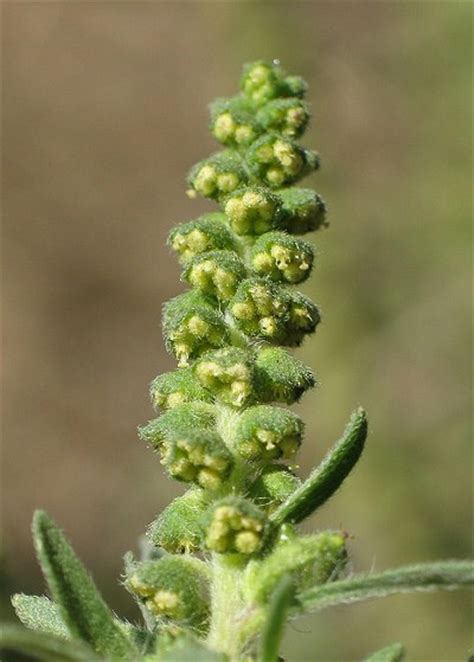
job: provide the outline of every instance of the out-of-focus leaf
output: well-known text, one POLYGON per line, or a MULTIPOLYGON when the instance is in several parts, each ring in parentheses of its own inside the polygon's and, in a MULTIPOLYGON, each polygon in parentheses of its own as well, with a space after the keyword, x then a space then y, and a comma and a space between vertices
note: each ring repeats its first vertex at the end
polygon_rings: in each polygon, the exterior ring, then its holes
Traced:
POLYGON ((45 596, 33 596, 22 594, 15 594, 12 599, 12 604, 19 619, 28 628, 48 633, 66 639, 70 638, 69 632, 59 612, 57 605, 45 596))

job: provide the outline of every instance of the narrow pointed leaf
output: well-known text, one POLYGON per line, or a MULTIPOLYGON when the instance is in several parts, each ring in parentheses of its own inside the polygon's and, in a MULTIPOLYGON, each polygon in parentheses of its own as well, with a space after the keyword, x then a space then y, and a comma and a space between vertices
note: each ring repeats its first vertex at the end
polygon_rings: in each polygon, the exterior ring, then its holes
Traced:
POLYGON ((22 594, 15 594, 12 599, 12 604, 19 619, 27 628, 44 632, 66 639, 70 637, 68 630, 61 617, 57 605, 45 596, 33 596, 22 594))
POLYGON ((59 612, 71 635, 89 644, 97 653, 112 656, 118 659, 128 657, 131 652, 131 644, 111 611, 105 603, 93 581, 62 532, 43 511, 36 511, 33 521, 33 535, 38 559, 53 598, 59 608, 59 612))
POLYGON ((368 429, 366 412, 360 408, 353 413, 341 438, 327 454, 321 463, 292 495, 276 509, 270 519, 278 526, 285 522, 298 523, 310 515, 333 495, 348 475, 360 457, 366 438, 368 429))
POLYGON ((104 659, 97 656, 90 648, 79 642, 68 641, 45 632, 37 632, 15 625, 3 625, 0 629, 0 650, 6 650, 26 655, 34 660, 45 662, 99 662, 104 659))
POLYGON ((282 637, 288 609, 294 594, 294 589, 291 576, 287 575, 280 581, 273 594, 268 607, 267 618, 264 625, 260 641, 260 649, 259 662, 277 662, 278 658, 278 653, 282 637))
POLYGON ((423 591, 452 590, 474 585, 474 564, 470 561, 457 561, 453 560, 404 567, 375 574, 356 575, 350 578, 315 587, 302 592, 298 597, 302 611, 317 610, 345 603, 350 603, 402 593, 423 591))
POLYGON ((397 642, 389 645, 377 651, 364 660, 364 662, 400 662, 404 659, 405 651, 403 645, 397 642))

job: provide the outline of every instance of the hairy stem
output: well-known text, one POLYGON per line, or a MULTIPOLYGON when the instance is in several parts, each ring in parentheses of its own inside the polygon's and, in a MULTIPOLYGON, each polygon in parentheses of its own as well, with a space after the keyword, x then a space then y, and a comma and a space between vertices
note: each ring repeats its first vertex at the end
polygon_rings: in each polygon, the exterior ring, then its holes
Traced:
POLYGON ((212 615, 208 641, 211 648, 227 654, 231 661, 237 660, 240 650, 239 617, 242 613, 244 606, 241 590, 242 572, 245 562, 240 555, 225 555, 213 554, 212 561, 211 611, 212 615))

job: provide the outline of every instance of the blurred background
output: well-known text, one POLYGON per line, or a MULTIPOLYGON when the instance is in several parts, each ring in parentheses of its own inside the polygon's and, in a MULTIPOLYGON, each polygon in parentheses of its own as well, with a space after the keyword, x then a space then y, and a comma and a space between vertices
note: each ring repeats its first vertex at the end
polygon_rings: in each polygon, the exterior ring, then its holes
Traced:
MULTIPOLYGON (((152 377, 175 366, 164 350, 160 330, 160 305, 182 290, 177 263, 164 244, 170 227, 213 208, 210 203, 186 199, 184 177, 190 166, 217 148, 207 131, 207 102, 236 91, 242 62, 277 57, 288 71, 308 79, 314 118, 304 143, 321 151, 324 168, 308 181, 329 202, 331 227, 313 238, 320 254, 315 276, 305 290, 322 306, 324 323, 298 354, 314 367, 322 385, 298 407, 308 426, 301 458, 301 475, 306 474, 339 435, 352 409, 362 403, 370 413, 371 433, 363 460, 338 495, 307 524, 307 528, 342 527, 350 533, 353 570, 381 569, 405 563, 471 555, 470 327, 469 323, 471 186, 470 117, 471 4, 467 2, 75 2, 3 2, 4 227, 3 294, 4 307, 2 617, 12 618, 8 596, 12 591, 43 592, 43 583, 34 558, 29 531, 33 508, 44 507, 64 528, 115 610, 132 619, 138 617, 125 591, 118 586, 123 557, 158 512, 182 489, 163 475, 156 457, 136 438, 136 426, 153 416, 146 391, 152 377)), ((287 660, 358 660, 386 643, 401 639, 408 647, 408 660, 466 661, 471 645, 472 604, 468 593, 404 596, 325 612, 288 627, 283 653, 287 660)))

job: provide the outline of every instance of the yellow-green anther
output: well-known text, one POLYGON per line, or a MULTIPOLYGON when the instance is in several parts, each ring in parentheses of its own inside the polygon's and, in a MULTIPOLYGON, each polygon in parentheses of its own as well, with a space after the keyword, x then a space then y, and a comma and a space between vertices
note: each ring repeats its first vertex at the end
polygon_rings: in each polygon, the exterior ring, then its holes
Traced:
POLYGON ((230 347, 225 349, 219 350, 205 354, 196 361, 194 368, 194 372, 198 381, 219 400, 234 407, 241 407, 246 405, 253 399, 255 392, 255 366, 253 353, 230 347))
POLYGON ((184 494, 171 502, 148 528, 146 535, 153 545, 160 547, 171 553, 188 553, 196 551, 200 548, 200 542, 201 534, 199 522, 206 508, 203 490, 195 488, 189 490, 184 494))
POLYGON ((188 181, 192 190, 206 197, 218 200, 227 195, 239 187, 247 183, 248 177, 244 162, 235 150, 226 150, 217 153, 205 160, 200 162, 193 167, 188 177, 188 181))
POLYGON ((251 143, 255 139, 256 135, 256 131, 252 126, 245 124, 240 124, 236 127, 234 135, 235 137, 235 142, 239 145, 247 145, 251 143))
POLYGON ((258 393, 260 401, 268 402, 275 401, 290 404, 297 402, 306 391, 316 385, 315 375, 309 367, 282 348, 265 348, 258 352, 256 360, 258 393))
POLYGON ((193 183, 195 190, 205 197, 212 197, 217 187, 217 173, 214 167, 210 165, 204 165, 197 173, 193 183))
POLYGON ((264 543, 265 525, 265 517, 262 511, 250 501, 237 497, 230 497, 213 504, 206 515, 203 522, 204 534, 203 538, 205 547, 217 553, 227 553, 251 555, 260 551, 264 543))
POLYGON ((193 286, 200 290, 205 294, 213 296, 222 301, 227 301, 235 294, 238 284, 246 275, 246 269, 243 263, 233 251, 212 251, 196 257, 189 263, 183 274, 185 279, 193 286))
POLYGON ((216 100, 210 104, 211 118, 211 132, 218 141, 230 147, 244 147, 248 145, 260 134, 265 131, 259 126, 248 100, 243 95, 239 95, 231 98, 221 98, 216 100))
POLYGON ((318 308, 310 299, 299 293, 293 293, 265 279, 257 278, 250 278, 240 284, 235 295, 231 300, 228 308, 234 319, 236 326, 244 333, 252 337, 259 337, 290 346, 298 346, 307 334, 313 333, 320 319, 318 308))
POLYGON ((319 167, 319 156, 314 152, 305 150, 292 140, 276 134, 265 134, 255 141, 248 150, 247 159, 249 168, 254 177, 263 181, 272 188, 278 188, 284 185, 294 182, 319 167))
POLYGON ((214 135, 220 142, 225 143, 235 136, 236 124, 232 118, 231 112, 225 112, 219 115, 218 115, 214 122, 213 131, 214 135))
POLYGON ((287 410, 267 405, 259 405, 248 409, 240 416, 235 435, 235 443, 238 453, 247 460, 266 462, 270 460, 282 458, 287 459, 293 458, 301 444, 303 429, 303 422, 298 416, 287 410))
POLYGON ((150 385, 150 396, 152 403, 155 408, 170 409, 185 403, 202 401, 211 402, 212 398, 211 394, 204 389, 198 382, 193 373, 191 368, 182 368, 175 371, 159 375, 150 385))
POLYGON ((328 225, 326 218, 327 209, 326 205, 320 196, 315 192, 309 189, 297 188, 280 189, 278 193, 282 201, 282 214, 280 224, 281 227, 291 234, 301 234, 319 229, 328 225))
POLYGON ((297 240, 281 232, 269 232, 262 236, 254 245, 252 252, 252 265, 257 275, 270 277, 272 280, 290 283, 296 283, 304 281, 310 275, 314 259, 314 253, 310 244, 302 240, 297 240))
POLYGON ((204 562, 185 556, 166 556, 161 559, 132 564, 128 570, 125 585, 158 621, 169 621, 201 631, 206 629, 209 615, 208 598, 208 574, 204 562))
POLYGON ((290 299, 288 293, 282 288, 264 279, 252 278, 246 280, 241 283, 234 297, 229 304, 229 310, 232 315, 237 326, 244 333, 250 336, 265 338, 271 340, 282 340, 286 335, 285 327, 289 317, 289 311, 290 299))
POLYGON ((233 457, 218 434, 209 430, 196 428, 192 430, 171 433, 166 443, 169 447, 166 454, 162 456, 162 462, 172 477, 183 482, 193 482, 205 490, 214 491, 218 489, 228 477, 233 465, 233 457))
POLYGON ((235 251, 237 248, 237 241, 234 235, 227 226, 227 217, 222 213, 210 213, 204 215, 193 221, 180 224, 173 229, 169 235, 168 242, 172 249, 178 254, 180 261, 184 264, 196 256, 209 251, 216 250, 231 250, 235 251))
POLYGON ((279 199, 267 189, 260 187, 250 187, 236 191, 225 201, 224 208, 225 213, 229 219, 231 227, 237 234, 242 235, 262 234, 266 232, 277 225, 280 216, 279 199))

